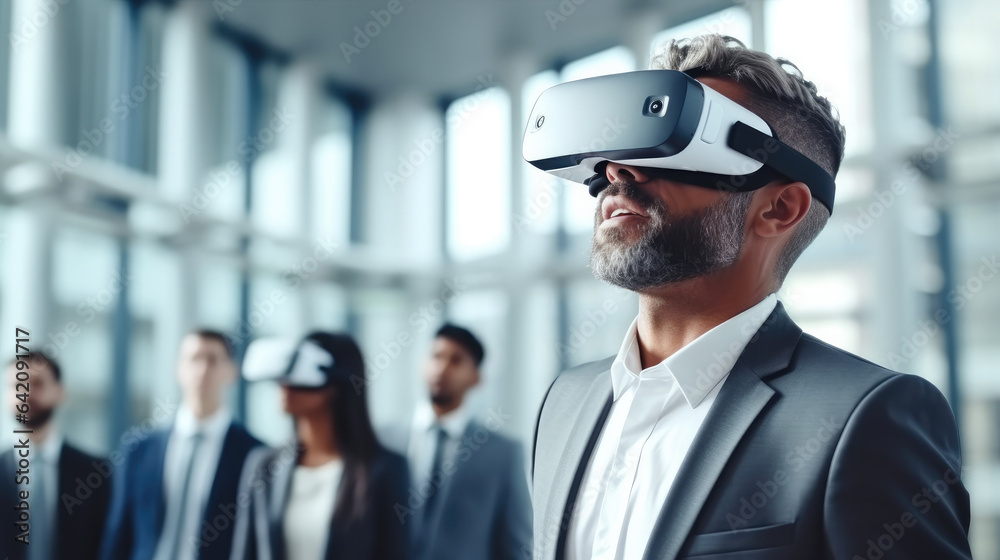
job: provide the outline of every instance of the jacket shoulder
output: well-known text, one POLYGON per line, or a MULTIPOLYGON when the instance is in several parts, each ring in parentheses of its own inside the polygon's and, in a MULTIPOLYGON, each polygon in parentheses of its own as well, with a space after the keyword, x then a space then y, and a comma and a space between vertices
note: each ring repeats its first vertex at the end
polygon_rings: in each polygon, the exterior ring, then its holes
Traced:
POLYGON ((884 375, 891 375, 901 373, 892 370, 845 350, 832 345, 809 334, 803 332, 799 343, 800 349, 803 353, 816 356, 825 361, 832 361, 838 365, 851 364, 855 369, 859 368, 869 373, 880 373, 884 375))
POLYGON ((802 334, 788 370, 796 372, 795 377, 825 391, 859 391, 866 392, 890 378, 901 375, 908 375, 887 368, 862 357, 832 345, 808 334, 802 334))
POLYGON ((906 399, 914 393, 935 401, 946 401, 938 388, 928 380, 916 375, 895 371, 803 333, 787 371, 766 381, 787 397, 797 400, 809 409, 833 410, 845 418, 852 415, 855 409, 873 394, 878 393, 881 399, 906 399))

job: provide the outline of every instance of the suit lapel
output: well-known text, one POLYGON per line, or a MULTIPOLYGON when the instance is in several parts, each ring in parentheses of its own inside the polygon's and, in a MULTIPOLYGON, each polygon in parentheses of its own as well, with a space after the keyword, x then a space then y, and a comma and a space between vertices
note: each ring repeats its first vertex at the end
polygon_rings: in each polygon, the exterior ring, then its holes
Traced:
POLYGON ((284 558, 285 553, 283 521, 288 503, 292 480, 299 457, 298 444, 296 440, 296 453, 293 461, 277 460, 278 466, 272 476, 271 493, 267 515, 269 522, 270 541, 274 550, 273 554, 275 558, 284 558))
POLYGON ((72 482, 73 484, 74 462, 73 451, 64 441, 59 454, 59 460, 57 466, 57 488, 59 499, 57 499, 54 523, 54 534, 65 538, 60 538, 56 543, 55 549, 60 558, 65 557, 67 551, 63 550, 63 543, 71 543, 79 540, 72 530, 75 526, 70 523, 69 512, 62 502, 61 496, 73 495, 72 482))
POLYGON ((167 447, 172 429, 159 432, 151 436, 150 451, 145 457, 147 464, 137 471, 149 473, 148 478, 144 477, 151 487, 151 495, 158 498, 154 513, 157 540, 161 535, 165 519, 167 498, 164 483, 164 475, 167 447))
MULTIPOLYGON (((474 451, 466 461, 458 460, 457 455, 451 455, 450 459, 455 469, 449 476, 445 476, 440 491, 441 495, 438 499, 434 518, 430 522, 430 528, 426 526, 422 527, 421 531, 427 531, 436 536, 441 525, 443 517, 449 509, 448 505, 453 487, 460 486, 459 477, 463 477, 469 468, 467 462, 476 460, 476 455, 474 451)), ((457 445, 452 446, 452 451, 458 451, 462 441, 466 438, 472 438, 478 426, 475 420, 470 419, 467 424, 457 445)), ((435 538, 431 536, 430 545, 432 549, 435 538)))
POLYGON ((613 394, 610 377, 607 370, 603 370, 600 374, 595 376, 585 397, 578 405, 576 418, 570 423, 571 429, 557 468, 557 475, 552 482, 545 516, 550 519, 553 513, 559 512, 559 534, 555 558, 563 558, 566 535, 584 472, 611 408, 613 394))
POLYGON ((202 517, 203 521, 218 513, 214 509, 227 500, 225 488, 233 485, 234 480, 238 481, 246 454, 238 446, 237 425, 230 423, 225 436, 213 476, 202 517))
POLYGON ((748 429, 774 395, 774 390, 763 379, 786 368, 802 331, 787 316, 780 301, 771 314, 748 344, 726 380, 684 460, 656 522, 644 555, 644 560, 673 560, 677 556, 726 463, 748 429))

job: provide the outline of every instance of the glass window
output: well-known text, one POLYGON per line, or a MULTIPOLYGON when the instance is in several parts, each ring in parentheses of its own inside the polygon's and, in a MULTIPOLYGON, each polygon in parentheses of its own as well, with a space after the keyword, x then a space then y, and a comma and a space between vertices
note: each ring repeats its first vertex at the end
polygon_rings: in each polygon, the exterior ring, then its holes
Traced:
POLYGON ((281 82, 287 78, 286 69, 273 62, 265 61, 260 67, 261 91, 261 102, 257 120, 253 123, 250 137, 245 139, 244 150, 256 156, 251 170, 252 192, 251 214, 253 222, 264 231, 277 236, 295 238, 305 234, 301 212, 304 208, 302 199, 308 175, 303 175, 297 167, 298 158, 282 141, 281 136, 289 126, 284 97, 286 90, 281 82))
POLYGON ((575 365, 605 358, 618 352, 629 326, 638 313, 637 297, 634 293, 590 279, 572 283, 567 290, 568 305, 567 330, 559 349, 564 363, 571 367, 575 365))
POLYGON ((207 170, 193 197, 199 203, 190 205, 197 211, 203 210, 207 215, 228 220, 239 220, 245 215, 246 176, 245 165, 246 153, 255 147, 254 137, 247 138, 247 88, 249 67, 245 55, 231 43, 214 37, 209 43, 209 49, 206 55, 206 65, 210 68, 205 74, 207 115, 212 124, 200 128, 207 170))
POLYGON ((466 260, 499 252, 508 245, 510 237, 510 182, 511 108, 507 91, 494 87, 463 97, 450 104, 446 112, 447 164, 446 174, 447 190, 447 246, 449 254, 456 260, 466 260))
POLYGON ((870 60, 867 3, 860 0, 830 3, 813 0, 769 0, 765 5, 765 50, 772 56, 788 58, 801 70, 806 79, 815 83, 820 94, 828 98, 841 115, 841 121, 847 129, 846 153, 855 154, 871 149, 873 138, 871 100, 870 60), (823 25, 815 25, 817 14, 822 14, 823 25))
POLYGON ((69 438, 90 449, 101 450, 107 448, 108 420, 107 413, 112 364, 113 319, 124 282, 119 266, 119 250, 116 241, 109 236, 75 227, 62 227, 56 231, 53 241, 53 296, 51 301, 53 312, 52 330, 58 339, 45 348, 62 365, 68 398, 62 409, 62 427, 69 438))
MULTIPOLYGON (((478 390, 469 394, 472 409, 481 412, 495 405, 495 398, 505 392, 516 392, 517 382, 510 379, 510 356, 498 350, 507 347, 506 324, 509 302, 506 294, 498 290, 477 290, 460 293, 452 302, 448 310, 448 321, 468 329, 479 339, 484 348, 484 360, 481 366, 482 377, 478 390)), ((510 431, 510 426, 502 426, 501 429, 506 432, 510 431)))
POLYGON ((660 32, 654 38, 651 46, 653 53, 673 40, 678 40, 706 34, 716 33, 733 37, 741 41, 749 47, 753 47, 752 26, 749 14, 742 6, 735 6, 691 21, 660 32))
POLYGON ((326 98, 321 101, 317 121, 320 134, 313 144, 310 156, 311 164, 311 215, 312 230, 310 234, 313 239, 329 240, 340 245, 346 245, 349 240, 351 225, 351 188, 352 174, 351 115, 349 107, 338 99, 326 98))
POLYGON ((562 82, 570 81, 610 74, 632 71, 638 67, 634 56, 630 50, 624 46, 619 45, 570 62, 563 67, 560 77, 562 82))

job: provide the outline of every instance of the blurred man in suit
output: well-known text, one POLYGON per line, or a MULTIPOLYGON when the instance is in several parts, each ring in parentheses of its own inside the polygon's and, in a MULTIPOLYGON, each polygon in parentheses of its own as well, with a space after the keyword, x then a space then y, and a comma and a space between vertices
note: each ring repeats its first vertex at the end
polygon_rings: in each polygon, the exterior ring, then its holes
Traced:
POLYGON ((424 369, 430 400, 419 404, 411 424, 391 427, 382 434, 386 444, 406 455, 410 463, 413 482, 408 503, 399 505, 400 516, 410 527, 414 540, 415 558, 430 560, 508 560, 530 558, 531 543, 530 507, 523 454, 520 444, 497 433, 503 421, 502 414, 493 414, 482 423, 472 419, 465 399, 467 392, 479 383, 484 350, 477 338, 465 328, 445 324, 438 331, 424 369))
MULTIPOLYGON (((554 380, 538 413, 532 463, 536 559, 672 560, 676 558, 805 559, 970 559, 968 538, 970 497, 962 483, 959 435, 950 405, 933 385, 920 377, 893 372, 802 333, 775 297, 790 267, 825 225, 831 213, 804 182, 779 177, 753 191, 736 192, 699 186, 654 169, 608 162, 603 170, 610 184, 597 199, 591 267, 598 278, 639 294, 639 312, 614 356, 568 370, 554 380)), ((725 36, 710 35, 670 44, 651 66, 684 72, 768 121, 778 139, 835 176, 844 153, 844 131, 828 103, 795 67, 725 36)))
POLYGON ((260 442, 234 421, 224 403, 226 391, 236 379, 237 371, 229 341, 218 331, 199 329, 191 332, 182 340, 177 370, 183 400, 172 426, 145 439, 131 451, 116 474, 108 520, 101 550, 103 560, 228 560, 232 544, 232 528, 237 506, 237 486, 245 458, 260 442))
POLYGON ((0 557, 12 560, 53 560, 74 559, 87 560, 96 558, 107 510, 110 484, 95 467, 102 460, 83 452, 66 442, 54 418, 57 408, 64 402, 65 394, 59 365, 43 353, 30 352, 23 359, 10 362, 5 371, 9 409, 16 416, 27 408, 27 419, 17 424, 17 430, 32 430, 30 434, 15 434, 14 448, 0 455, 0 522, 4 528, 4 537, 0 543, 0 557), (27 504, 30 515, 30 532, 27 545, 15 540, 15 515, 20 511, 13 507, 21 502, 22 491, 28 492, 27 504), (25 470, 21 459, 26 459, 28 464, 25 470))

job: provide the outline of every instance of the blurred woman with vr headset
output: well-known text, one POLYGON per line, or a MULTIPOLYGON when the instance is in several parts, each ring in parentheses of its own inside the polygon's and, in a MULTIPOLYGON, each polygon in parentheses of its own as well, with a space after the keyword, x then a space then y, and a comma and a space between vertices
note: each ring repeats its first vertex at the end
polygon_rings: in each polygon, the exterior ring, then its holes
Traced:
POLYGON ((378 442, 369 417, 363 359, 357 344, 347 335, 313 331, 301 341, 280 381, 283 409, 294 418, 297 448, 262 448, 248 458, 243 471, 237 505, 232 560, 405 560, 409 554, 407 518, 396 513, 407 504, 408 468, 404 458, 383 448, 378 442))

